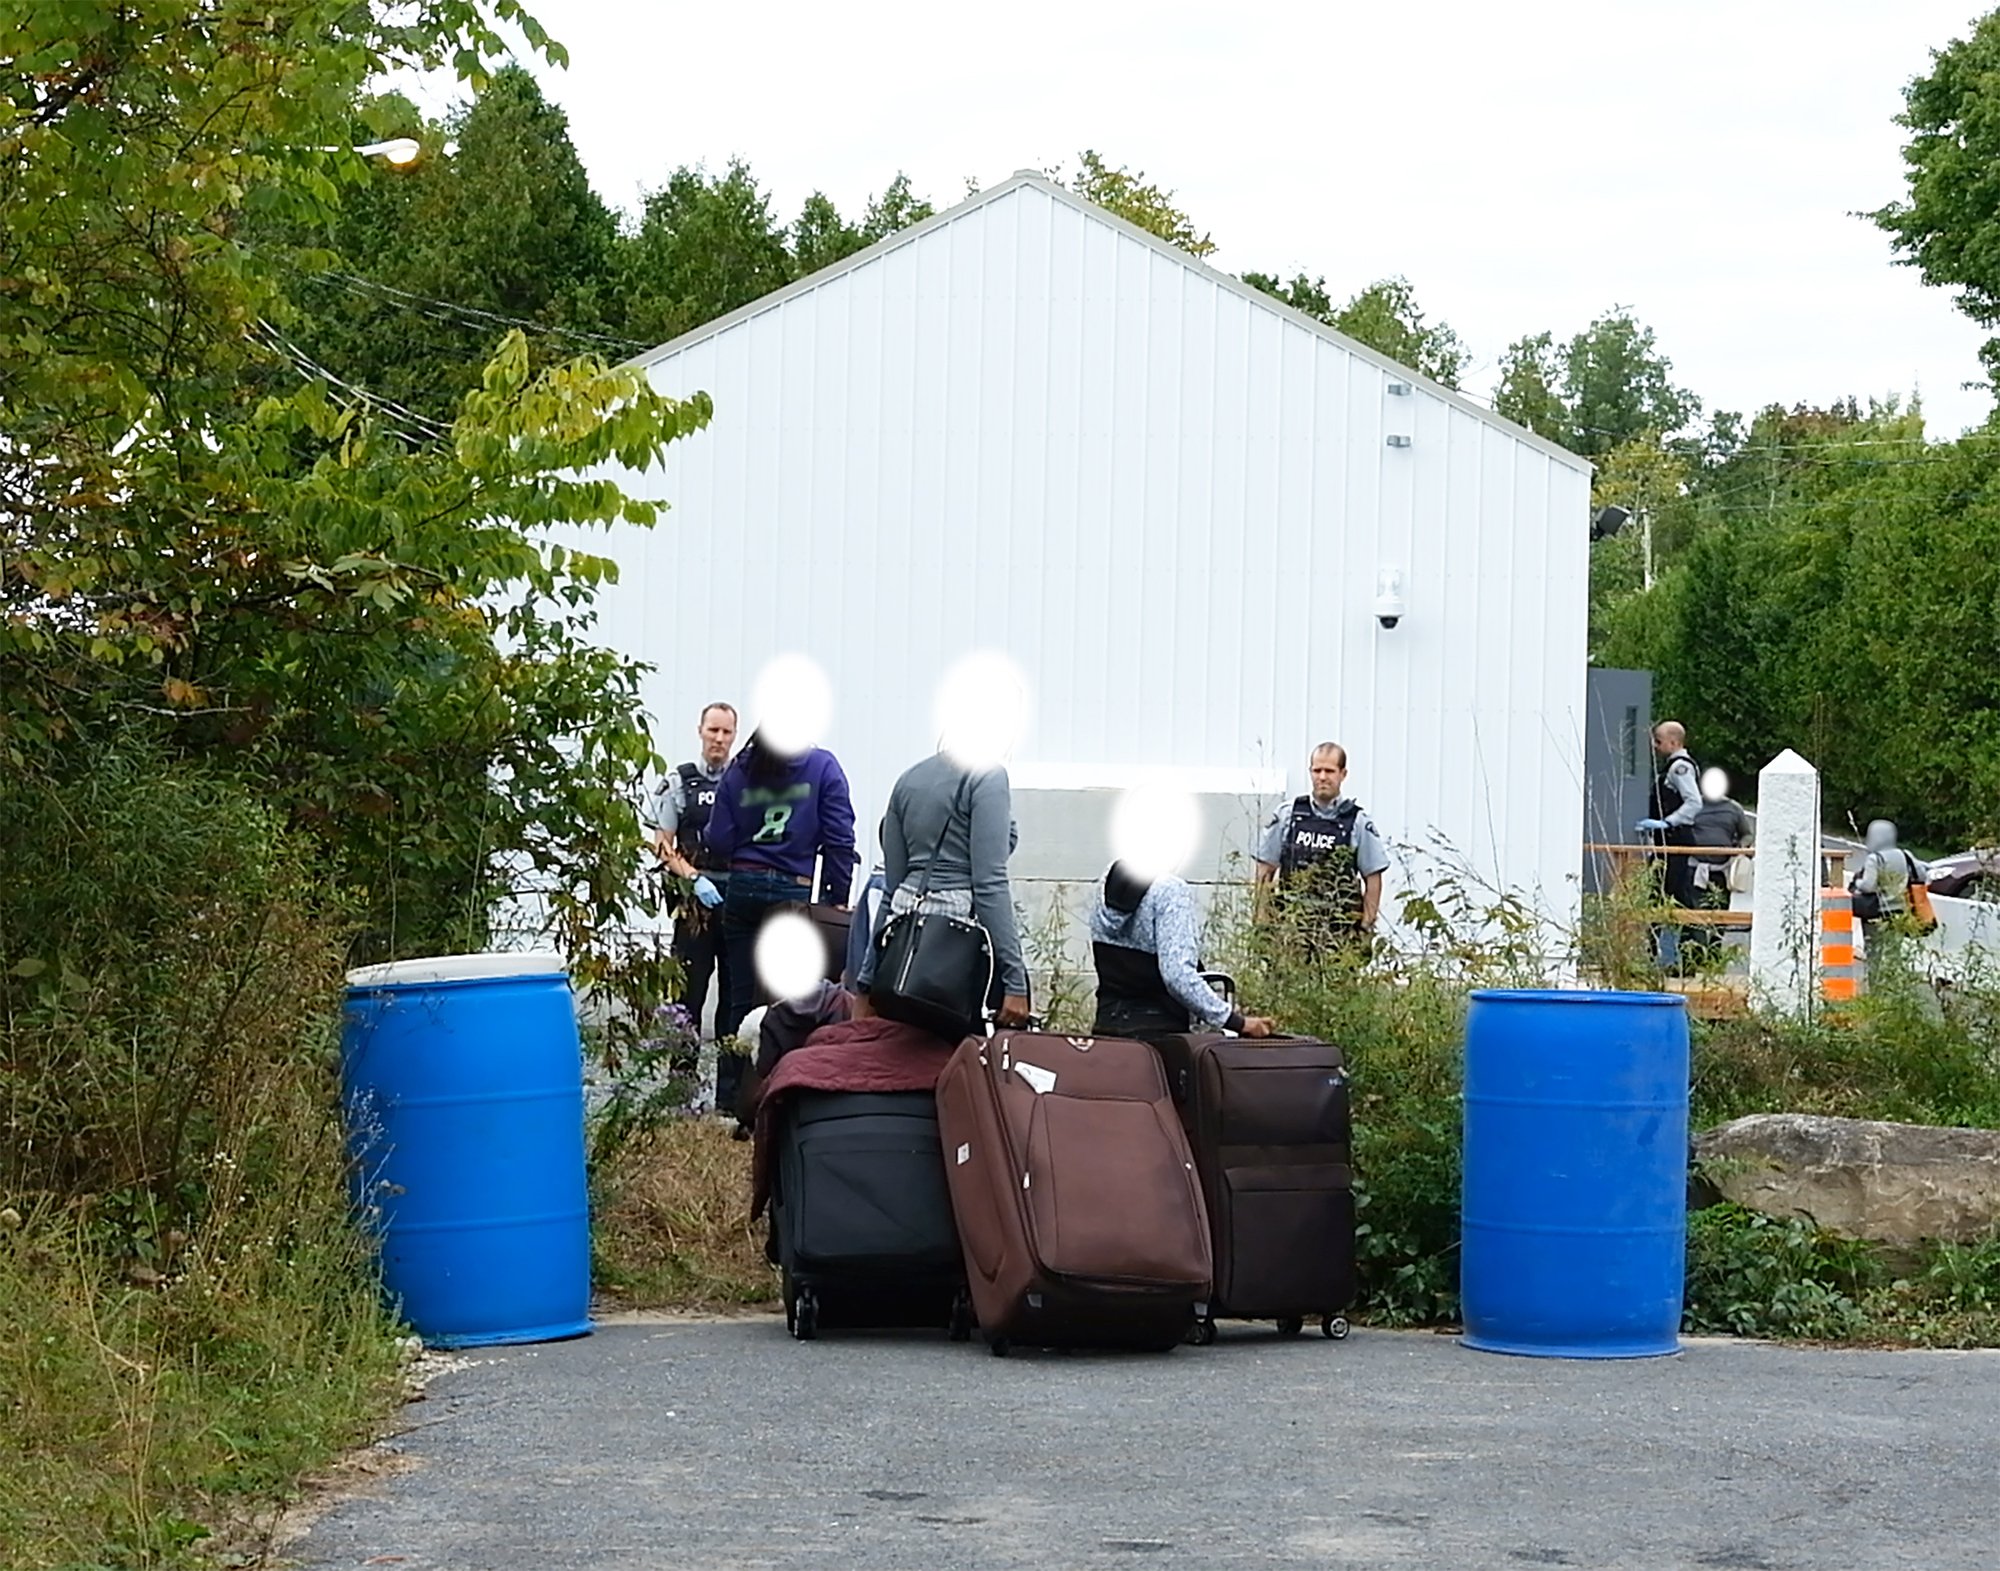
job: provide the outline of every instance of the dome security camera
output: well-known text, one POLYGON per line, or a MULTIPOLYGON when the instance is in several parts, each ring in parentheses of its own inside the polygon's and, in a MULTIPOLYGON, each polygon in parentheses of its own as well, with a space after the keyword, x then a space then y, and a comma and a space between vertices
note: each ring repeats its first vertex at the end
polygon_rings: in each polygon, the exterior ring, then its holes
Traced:
POLYGON ((1407 611, 1403 588, 1403 576, 1400 568, 1386 567, 1378 575, 1377 591, 1373 605, 1373 613, 1384 630, 1394 629, 1407 611))

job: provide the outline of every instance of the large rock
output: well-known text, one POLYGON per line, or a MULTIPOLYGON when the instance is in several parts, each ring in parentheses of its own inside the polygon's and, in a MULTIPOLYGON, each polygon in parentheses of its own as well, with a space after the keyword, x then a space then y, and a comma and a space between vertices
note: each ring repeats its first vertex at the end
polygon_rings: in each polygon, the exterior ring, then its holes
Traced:
POLYGON ((2000 1229, 2000 1131, 1926 1126, 1796 1114, 1747 1116, 1698 1135, 1695 1154, 1708 1183, 1726 1199, 1772 1216, 1806 1218, 1823 1228, 1850 1237, 1904 1246, 1927 1240, 1974 1242, 2000 1229))

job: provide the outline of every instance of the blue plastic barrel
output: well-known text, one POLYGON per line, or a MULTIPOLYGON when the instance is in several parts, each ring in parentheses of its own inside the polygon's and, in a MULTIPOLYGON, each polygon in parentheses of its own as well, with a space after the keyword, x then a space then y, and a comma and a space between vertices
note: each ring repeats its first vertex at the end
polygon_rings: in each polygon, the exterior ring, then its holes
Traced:
POLYGON ((343 1036, 344 1099, 359 1204, 379 1234, 386 1293, 427 1345, 455 1347, 541 1341, 589 1333, 590 1262, 581 1050, 571 991, 561 955, 547 952, 442 957, 369 967, 349 973, 343 1036))
POLYGON ((1690 1057, 1684 999, 1667 993, 1489 990, 1472 994, 1465 1043, 1462 1254, 1463 1343, 1485 1351, 1548 1357, 1616 1358, 1677 1353, 1684 1287, 1690 1057))

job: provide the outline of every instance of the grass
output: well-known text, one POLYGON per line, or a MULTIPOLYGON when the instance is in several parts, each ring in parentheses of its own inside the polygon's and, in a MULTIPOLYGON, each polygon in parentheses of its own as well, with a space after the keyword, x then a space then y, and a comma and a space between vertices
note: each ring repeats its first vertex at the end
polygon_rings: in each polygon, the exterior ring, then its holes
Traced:
POLYGON ((0 777, 0 1117, 0 1564, 8 1571, 127 1571, 188 1565, 239 1522, 289 1498, 301 1477, 369 1433, 398 1400, 400 1352, 368 1246, 350 1221, 334 1072, 346 919, 310 853, 244 789, 155 755, 79 753, 74 775, 0 777))
POLYGON ((712 1120, 677 1118, 661 1121, 648 1133, 621 1144, 594 1175, 593 1264, 599 1289, 627 1307, 717 1310, 776 1304, 778 1277, 763 1255, 763 1226, 749 1223, 751 1145, 731 1139, 729 1127, 712 1120))
POLYGON ((239 1190, 184 1240, 169 1232, 155 1268, 129 1255, 129 1220, 83 1204, 36 1210, 0 1235, 0 1560, 11 1571, 112 1571, 189 1564, 205 1541, 292 1495, 298 1480, 371 1432, 398 1399, 401 1353, 362 1243, 348 1230, 337 1185, 339 1148, 334 1135, 317 1149, 329 1181, 304 1186, 309 1193, 239 1190))

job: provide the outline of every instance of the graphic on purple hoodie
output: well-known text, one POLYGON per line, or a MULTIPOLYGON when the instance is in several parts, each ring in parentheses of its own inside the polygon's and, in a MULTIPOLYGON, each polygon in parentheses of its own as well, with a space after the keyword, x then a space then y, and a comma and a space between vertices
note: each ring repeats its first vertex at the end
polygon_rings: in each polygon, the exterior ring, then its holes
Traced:
POLYGON ((775 780, 753 781, 749 769, 754 742, 724 772, 706 832, 708 846, 731 867, 753 867, 800 879, 811 878, 816 860, 823 858, 822 886, 816 897, 826 903, 845 904, 849 898, 856 861, 855 823, 848 780, 834 754, 817 747, 789 762, 775 780))

